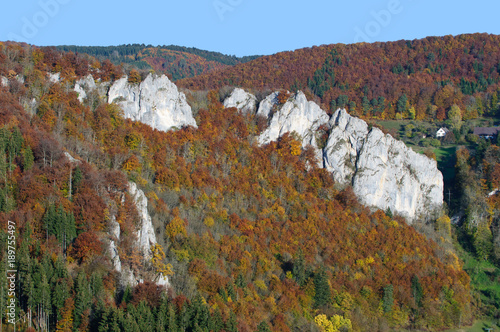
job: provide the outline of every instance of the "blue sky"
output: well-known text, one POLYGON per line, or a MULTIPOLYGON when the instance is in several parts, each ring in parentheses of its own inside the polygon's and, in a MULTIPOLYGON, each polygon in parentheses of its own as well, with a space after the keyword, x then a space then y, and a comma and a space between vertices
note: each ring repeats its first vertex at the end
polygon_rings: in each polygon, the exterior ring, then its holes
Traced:
POLYGON ((156 45, 180 45, 215 51, 238 56, 260 54, 266 54, 323 44, 386 41, 480 32, 500 34, 498 19, 500 12, 500 2, 489 0, 468 1, 410 0, 360 0, 356 1, 314 0, 301 1, 225 0, 161 0, 123 1, 89 0, 85 1, 71 0, 22 0, 2 2, 2 18, 0 22, 0 41, 10 40, 23 41, 38 45, 96 45, 101 46, 140 43, 156 45))

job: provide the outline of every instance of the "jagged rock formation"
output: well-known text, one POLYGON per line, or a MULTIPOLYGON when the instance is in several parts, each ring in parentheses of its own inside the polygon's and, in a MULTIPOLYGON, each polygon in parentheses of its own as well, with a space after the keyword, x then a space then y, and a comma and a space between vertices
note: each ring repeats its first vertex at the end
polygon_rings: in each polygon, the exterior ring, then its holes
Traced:
POLYGON ((376 207, 385 210, 389 207, 392 212, 400 214, 411 221, 422 214, 426 214, 440 207, 443 200, 443 178, 435 161, 421 154, 416 153, 402 142, 376 128, 369 129, 364 121, 351 116, 344 110, 337 110, 330 121, 331 133, 324 151, 324 163, 327 170, 331 171, 337 182, 344 184, 352 184, 354 191, 363 204, 376 207))
MULTIPOLYGON (((147 209, 147 199, 143 191, 137 187, 137 183, 129 182, 129 194, 133 197, 140 219, 140 228, 138 232, 138 245, 144 255, 145 259, 149 261, 151 258, 151 246, 157 243, 153 225, 151 217, 147 209)), ((157 284, 168 286, 169 284, 167 277, 163 278, 161 277, 157 280, 157 284)))
POLYGON ((362 146, 363 140, 368 135, 368 126, 365 121, 348 115, 344 110, 338 110, 332 117, 329 122, 330 134, 326 145, 324 149, 324 167, 333 174, 336 181, 343 185, 352 184, 352 178, 356 171, 356 166, 357 156, 362 146))
POLYGON ((319 107, 316 103, 308 100, 300 90, 298 93, 291 97, 280 107, 277 98, 278 93, 275 92, 266 98, 260 103, 257 115, 261 115, 269 119, 269 124, 265 131, 259 136, 258 140, 260 144, 266 144, 277 139, 287 132, 296 133, 302 141, 303 147, 310 145, 315 149, 317 158, 319 165, 322 165, 322 152, 318 147, 316 141, 316 132, 321 125, 329 123, 329 115, 319 107))
POLYGON ((121 106, 124 112, 124 117, 143 122, 158 130, 167 131, 174 127, 191 126, 196 127, 196 123, 192 115, 191 109, 187 102, 184 94, 178 91, 177 87, 164 75, 157 77, 149 74, 145 80, 139 84, 134 84, 128 83, 128 78, 124 77, 116 81, 111 87, 108 93, 108 103, 114 102, 121 106))
POLYGON ((147 260, 151 258, 151 253, 150 246, 156 244, 156 238, 151 218, 148 212, 147 207, 147 199, 143 191, 137 187, 136 183, 130 182, 129 185, 129 194, 133 197, 140 219, 140 224, 141 226, 138 233, 138 245, 147 260))
POLYGON ((245 112, 254 112, 256 108, 257 100, 255 96, 247 92, 240 88, 237 88, 232 91, 231 95, 224 100, 224 107, 226 108, 237 107, 240 111, 245 112))
POLYGON ((109 249, 109 253, 111 258, 112 264, 116 271, 121 272, 122 270, 121 261, 119 256, 118 249, 116 243, 120 241, 120 224, 116 221, 116 217, 114 215, 111 217, 109 231, 110 235, 112 238, 112 240, 110 240, 109 249))
MULTIPOLYGON (((375 128, 370 128, 365 121, 351 116, 344 110, 337 110, 331 118, 315 103, 307 100, 301 91, 291 97, 281 107, 277 101, 278 92, 274 92, 260 103, 257 114, 268 118, 268 126, 258 138, 259 144, 266 144, 277 139, 287 132, 295 132, 302 141, 303 147, 309 144, 315 149, 319 166, 327 169, 341 186, 352 185, 355 193, 363 204, 386 210, 390 208, 392 212, 404 216, 410 223, 421 215, 426 215, 441 207, 443 199, 443 178, 435 161, 415 152, 403 143, 375 128), (316 135, 318 128, 326 123, 330 132, 326 146, 322 149, 316 144, 316 135)), ((233 98, 227 105, 233 105, 239 99, 233 98)), ((236 95, 243 95, 240 91, 236 95)))
POLYGON ((77 81, 76 81, 74 89, 78 94, 78 99, 82 104, 83 100, 87 97, 87 92, 94 90, 97 88, 93 77, 90 73, 88 76, 77 81))

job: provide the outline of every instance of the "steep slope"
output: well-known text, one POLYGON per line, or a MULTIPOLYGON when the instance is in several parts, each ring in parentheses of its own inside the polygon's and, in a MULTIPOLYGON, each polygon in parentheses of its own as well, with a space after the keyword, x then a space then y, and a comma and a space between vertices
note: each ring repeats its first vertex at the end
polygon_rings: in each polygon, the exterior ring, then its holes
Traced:
POLYGON ((303 147, 310 145, 314 148, 319 165, 321 165, 322 152, 318 147, 316 141, 316 133, 321 125, 327 124, 329 117, 316 103, 307 100, 304 94, 300 91, 288 99, 284 104, 280 105, 278 98, 278 91, 270 95, 260 103, 257 114, 268 119, 268 127, 259 136, 258 140, 260 144, 267 144, 272 141, 275 141, 285 133, 293 133, 297 134, 302 142, 303 147))
MULTIPOLYGON (((209 91, 197 115, 198 127, 189 126, 164 132, 143 123, 121 117, 118 107, 90 91, 81 103, 72 87, 77 81, 91 73, 98 91, 104 83, 121 77, 123 72, 107 63, 85 62, 86 57, 56 53, 27 45, 0 43, 0 75, 8 78, 6 87, 0 87, 0 238, 16 234, 14 263, 8 254, 7 241, 0 241, 0 267, 13 263, 18 270, 16 289, 18 320, 16 330, 147 331, 151 330, 316 331, 321 319, 342 320, 356 331, 370 327, 438 330, 472 321, 469 279, 455 255, 410 227, 400 217, 369 209, 358 203, 350 190, 339 191, 326 169, 317 168, 309 149, 302 149, 298 135, 285 135, 267 144, 258 144, 255 135, 261 132, 262 119, 230 108, 224 108, 216 91, 209 91), (128 269, 144 282, 125 288, 120 271, 128 269), (169 290, 155 284, 153 276, 170 269, 169 290), (150 230, 154 229, 157 245, 149 261, 143 249, 153 242, 150 230)), ((307 118, 305 111, 321 111, 298 95, 277 94, 278 104, 264 112, 273 118, 287 102, 290 113, 307 118)))
POLYGON ((414 151, 406 146, 403 142, 395 140, 392 136, 383 134, 381 130, 377 128, 369 129, 364 121, 352 117, 344 110, 337 110, 330 121, 331 133, 324 151, 324 160, 326 168, 330 170, 339 183, 352 184, 354 191, 362 203, 368 206, 375 206, 384 210, 389 209, 393 212, 402 215, 411 221, 422 215, 430 216, 434 211, 439 211, 443 202, 443 176, 437 168, 436 161, 414 151))
MULTIPOLYGON (((351 116, 343 109, 337 110, 331 118, 315 103, 307 100, 304 94, 300 92, 288 98, 283 104, 279 104, 279 92, 272 93, 262 101, 256 114, 268 118, 268 127, 258 136, 259 144, 267 144, 278 139, 286 133, 295 133, 304 147, 311 144, 319 166, 324 167, 332 174, 336 182, 343 186, 352 185, 355 193, 363 204, 385 210, 389 209, 393 212, 406 217, 410 223, 422 216, 431 216, 435 211, 440 211, 443 200, 443 178, 435 161, 408 148, 404 143, 384 134, 377 128, 369 128, 365 121, 351 116), (319 127, 327 125, 330 131, 325 148, 319 148, 317 144, 319 127)), ((247 109, 244 101, 253 99, 240 91, 236 91, 226 99, 232 101, 224 104, 240 105, 242 111, 247 109)))

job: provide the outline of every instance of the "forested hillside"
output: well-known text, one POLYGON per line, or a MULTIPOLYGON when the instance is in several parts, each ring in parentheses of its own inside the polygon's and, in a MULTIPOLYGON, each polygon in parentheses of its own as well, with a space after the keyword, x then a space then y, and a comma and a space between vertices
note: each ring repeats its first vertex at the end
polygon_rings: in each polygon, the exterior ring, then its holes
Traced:
MULTIPOLYGON (((475 309, 470 290, 470 279, 452 249, 450 219, 440 218, 426 237, 389 212, 373 211, 358 204, 351 188, 339 191, 326 171, 315 166, 314 155, 290 134, 261 147, 254 138, 267 126, 258 117, 222 107, 219 91, 190 95, 189 100, 203 106, 196 112, 197 129, 190 127, 164 133, 124 118, 116 104, 108 104, 97 95, 90 95, 80 104, 73 89, 76 79, 90 74, 104 81, 116 80, 129 70, 86 55, 13 43, 0 43, 0 76, 6 77, 6 86, 0 88, 0 211, 2 269, 6 269, 8 220, 16 226, 16 254, 19 330, 100 331, 319 331, 326 330, 387 331, 392 327, 438 329, 470 323, 475 309), (151 261, 146 261, 137 249, 138 212, 127 190, 128 181, 136 182, 145 193, 159 244, 151 261), (114 216, 123 232, 117 244, 123 264, 135 271, 170 274, 170 286, 167 290, 149 280, 127 287, 112 266, 108 251, 110 223, 114 216), (52 82, 48 73, 62 73, 60 82, 52 82)), ((323 60, 331 54, 325 47, 323 60)), ((7 296, 2 287, 1 297, 4 302, 7 296)))
POLYGON ((379 43, 335 44, 309 48, 262 57, 247 63, 179 81, 179 86, 191 89, 212 89, 227 86, 240 86, 251 89, 270 89, 307 90, 311 99, 315 96, 320 99, 326 109, 348 108, 351 114, 367 118, 388 119, 434 119, 443 120, 454 117, 450 107, 456 104, 462 112, 464 119, 472 119, 485 114, 496 114, 498 110, 500 67, 500 36, 484 34, 424 38, 419 40, 379 43))
POLYGON ((159 46, 155 47, 151 45, 137 44, 128 45, 112 46, 105 47, 83 46, 69 46, 71 45, 58 46, 57 49, 68 52, 80 53, 84 53, 94 57, 102 61, 107 59, 117 65, 122 64, 127 67, 145 70, 151 69, 159 73, 166 73, 173 81, 184 78, 192 77, 217 69, 221 69, 258 58, 260 56, 250 56, 242 57, 230 56, 219 53, 202 50, 195 48, 191 48, 172 45, 168 46, 159 46))

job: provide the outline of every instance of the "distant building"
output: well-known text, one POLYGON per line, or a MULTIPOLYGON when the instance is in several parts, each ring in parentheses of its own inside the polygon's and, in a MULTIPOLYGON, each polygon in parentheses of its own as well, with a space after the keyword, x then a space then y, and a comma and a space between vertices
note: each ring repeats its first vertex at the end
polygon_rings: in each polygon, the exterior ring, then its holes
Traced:
POLYGON ((474 130, 474 135, 476 135, 482 138, 489 139, 491 139, 497 136, 499 131, 500 131, 500 127, 475 127, 474 130))
POLYGON ((446 127, 441 127, 436 133, 436 138, 440 138, 444 137, 450 132, 449 129, 445 128, 446 127))

